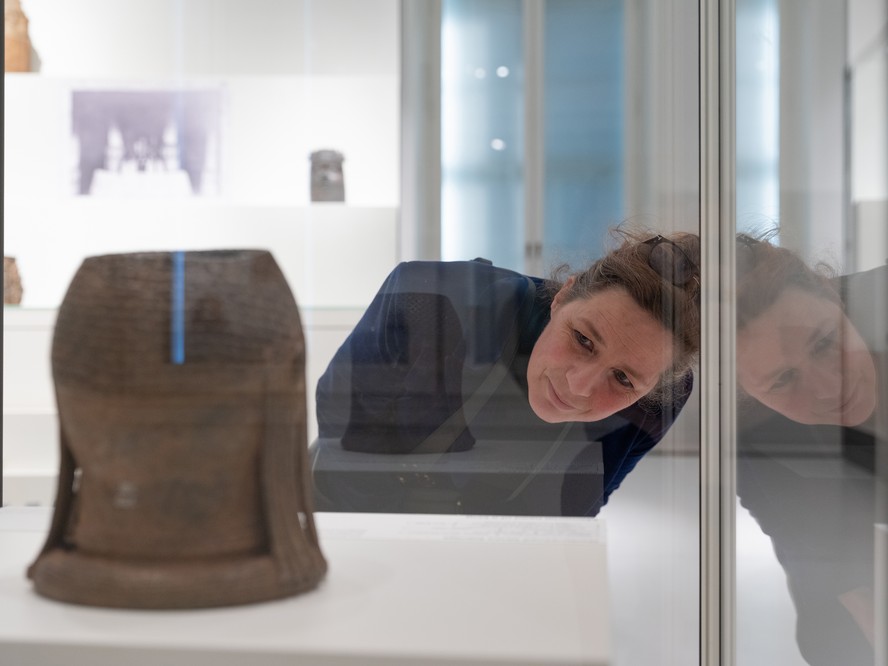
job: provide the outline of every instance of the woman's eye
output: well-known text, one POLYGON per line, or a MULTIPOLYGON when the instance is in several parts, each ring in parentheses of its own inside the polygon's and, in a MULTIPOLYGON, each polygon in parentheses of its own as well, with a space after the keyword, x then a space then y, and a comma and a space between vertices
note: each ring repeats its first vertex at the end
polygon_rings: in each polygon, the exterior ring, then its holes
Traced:
POLYGON ((591 351, 595 350, 593 341, 578 331, 574 329, 574 336, 578 344, 583 347, 591 351))
POLYGON ((634 389, 634 386, 629 378, 623 371, 619 370, 614 370, 614 376, 621 385, 625 387, 630 389, 634 389))
POLYGON ((778 376, 776 380, 772 385, 770 389, 772 391, 778 391, 789 385, 794 381, 796 374, 795 370, 786 370, 778 376))
POLYGON ((812 352, 815 356, 823 353, 835 346, 838 336, 837 331, 832 331, 832 332, 818 339, 813 346, 812 352))

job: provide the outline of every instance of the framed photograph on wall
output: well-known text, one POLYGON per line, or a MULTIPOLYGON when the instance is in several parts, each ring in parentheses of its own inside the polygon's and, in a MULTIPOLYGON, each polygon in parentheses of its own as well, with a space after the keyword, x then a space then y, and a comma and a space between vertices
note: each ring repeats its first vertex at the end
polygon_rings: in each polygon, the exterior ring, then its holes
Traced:
POLYGON ((76 195, 102 197, 197 197, 213 196, 219 193, 220 145, 222 100, 222 89, 152 90, 106 90, 73 90, 71 102, 73 146, 73 189, 76 195))

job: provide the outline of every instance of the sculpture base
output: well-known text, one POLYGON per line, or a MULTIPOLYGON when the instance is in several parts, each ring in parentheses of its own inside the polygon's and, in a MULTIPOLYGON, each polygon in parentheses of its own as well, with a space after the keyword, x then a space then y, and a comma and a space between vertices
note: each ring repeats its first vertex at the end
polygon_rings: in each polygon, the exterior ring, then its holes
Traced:
POLYGON ((260 602, 291 596, 314 588, 323 577, 325 567, 305 567, 314 572, 313 576, 283 580, 271 556, 246 556, 209 562, 184 561, 180 563, 125 561, 81 554, 75 551, 54 550, 43 555, 30 570, 36 592, 43 596, 68 603, 119 608, 156 609, 176 609, 223 606, 260 602))

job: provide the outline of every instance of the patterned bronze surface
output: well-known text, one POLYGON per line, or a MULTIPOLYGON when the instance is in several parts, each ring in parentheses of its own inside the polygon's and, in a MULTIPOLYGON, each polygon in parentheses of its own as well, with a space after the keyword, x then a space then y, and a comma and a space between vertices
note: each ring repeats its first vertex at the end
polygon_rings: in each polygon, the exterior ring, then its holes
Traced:
POLYGON ((74 277, 58 313, 52 348, 52 366, 60 420, 61 460, 57 500, 47 544, 28 572, 38 593, 62 601, 101 606, 143 608, 186 608, 248 603, 296 594, 315 586, 327 571, 313 521, 306 451, 305 348, 298 308, 282 274, 270 253, 262 250, 107 255, 86 259, 74 277))

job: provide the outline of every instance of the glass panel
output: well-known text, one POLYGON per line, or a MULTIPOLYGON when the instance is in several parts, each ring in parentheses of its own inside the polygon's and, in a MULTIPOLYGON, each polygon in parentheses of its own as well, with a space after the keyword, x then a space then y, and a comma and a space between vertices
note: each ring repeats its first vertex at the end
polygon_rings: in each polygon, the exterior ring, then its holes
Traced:
MULTIPOLYGON (((614 246, 607 230, 621 222, 665 233, 699 231, 699 167, 697 2, 597 2, 554 0, 543 3, 536 22, 527 19, 536 2, 444 2, 443 6, 442 65, 442 258, 462 261, 482 254, 502 266, 529 273, 538 285, 559 262, 570 261, 572 271, 581 270, 614 246), (532 98, 535 89, 543 96, 540 126, 533 127, 532 98), (543 201, 541 228, 536 228, 526 202, 543 201), (512 136, 499 153, 491 148, 491 137, 512 136), (510 71, 502 80, 492 76, 501 61, 510 71), (539 58, 539 82, 528 74, 539 58), (540 158, 530 144, 541 142, 540 158)), ((680 416, 657 445, 637 462, 616 463, 614 452, 625 450, 603 420, 566 435, 541 429, 526 409, 535 387, 523 385, 513 363, 503 383, 467 430, 485 435, 466 451, 441 456, 434 476, 428 462, 386 462, 403 468, 396 493, 382 491, 379 484, 348 498, 351 507, 385 502, 386 510, 450 510, 510 512, 545 512, 597 515, 606 520, 617 664, 685 664, 698 662, 699 439, 697 394, 691 393, 680 416), (471 463, 471 456, 504 444, 511 453, 476 462, 473 472, 441 479, 446 464, 471 463), (489 463, 516 473, 517 484, 499 476, 500 488, 489 487, 478 494, 480 463, 489 463), (603 509, 577 491, 588 491, 599 482, 609 498, 603 509), (600 453, 574 448, 595 437, 605 440, 600 453), (602 454, 604 477, 596 482, 591 460, 602 454), (631 470, 613 490, 615 469, 631 470), (644 641, 637 638, 639 622, 649 628, 644 641), (564 481, 548 482, 568 471, 564 481)), ((491 366, 475 363, 476 379, 463 375, 462 391, 485 382, 491 366)), ((472 304, 493 293, 473 279, 472 304)), ((449 334, 436 318, 439 329, 434 345, 447 349, 449 334)), ((467 316, 464 294, 455 299, 457 321, 467 316)), ((492 312, 489 299, 481 312, 492 312)), ((341 480, 350 492, 357 486, 341 480)), ((394 279, 388 287, 403 288, 394 279)))
MULTIPOLYGON (((48 358, 55 315, 75 271, 86 256, 125 252, 255 248, 271 250, 299 304, 308 339, 307 380, 311 387, 397 260, 399 189, 399 8, 397 0, 256 1, 224 0, 176 0, 171 2, 95 0, 24 0, 31 61, 5 75, 4 253, 13 258, 23 291, 4 311, 4 490, 6 503, 51 502, 54 491, 51 479, 58 466, 56 409, 48 358)), ((308 391, 309 436, 316 435, 313 390, 308 391)))
POLYGON ((886 659, 886 473, 888 462, 888 398, 884 393, 888 356, 888 241, 888 127, 885 122, 888 93, 888 11, 881 0, 737 0, 737 221, 737 359, 738 385, 737 664, 884 664, 886 659))
MULTIPOLYGON (((79 453, 58 459, 60 423, 49 352, 59 307, 76 270, 88 255, 159 252, 169 260, 147 271, 156 310, 150 334, 162 352, 163 373, 204 363, 211 370, 188 386, 213 398, 215 363, 238 352, 207 325, 219 321, 258 337, 275 331, 292 344, 295 309, 228 317, 235 302, 269 269, 266 254, 222 279, 188 277, 197 252, 212 260, 235 260, 243 248, 270 248, 296 300, 305 331, 308 431, 316 507, 323 512, 397 512, 539 516, 539 534, 498 534, 508 543, 547 539, 549 525, 568 539, 606 534, 608 591, 580 600, 568 584, 546 599, 584 619, 590 606, 611 612, 599 628, 617 666, 699 662, 699 406, 694 358, 698 341, 700 219, 698 9, 696 0, 548 1, 537 23, 526 13, 536 0, 443 0, 441 56, 442 261, 399 263, 399 226, 426 222, 400 219, 398 4, 395 0, 176 0, 162 4, 152 0, 32 0, 26 3, 36 57, 26 72, 6 74, 4 240, 25 287, 20 303, 6 306, 4 346, 4 503, 50 504, 59 462, 69 463, 67 492, 80 493, 79 453), (199 283, 209 291, 226 284, 232 298, 187 299, 199 283), (525 203, 545 201, 543 223, 533 226, 525 203), (542 59, 542 81, 528 83, 529 59, 542 59), (538 126, 528 126, 529 101, 544 110, 538 126), (625 221, 626 236, 608 237, 608 229, 625 221), (544 175, 538 184, 527 176, 531 166, 544 175), (545 148, 534 158, 530 140, 545 148)), ((267 441, 266 412, 290 415, 277 394, 239 418, 240 400, 200 405, 203 433, 267 441)), ((129 321, 143 312, 136 295, 124 297, 120 327, 105 333, 123 352, 88 328, 67 351, 130 362, 129 333, 149 331, 129 321)), ((246 514, 260 502, 256 484, 243 482, 237 503, 236 548, 255 553, 272 541, 246 514)), ((101 416, 115 434, 99 441, 110 450, 142 448, 138 473, 150 470, 154 452, 125 431, 139 419, 101 416)), ((155 440, 181 444, 191 432, 162 437, 180 408, 174 397, 157 403, 155 440)), ((249 348, 268 375, 250 376, 256 385, 290 373, 289 358, 249 348)), ((113 291, 123 270, 105 258, 94 281, 113 291)), ((133 506, 138 488, 119 482, 106 505, 133 506)), ((457 542, 461 521, 422 523, 457 542)), ((249 451, 223 459, 255 472, 259 459, 249 451)), ((565 633, 583 644, 590 628, 566 623, 565 633)), ((99 290, 81 286, 77 297, 102 303, 99 290)), ((89 404, 97 411, 128 396, 113 395, 89 404)), ((298 510, 275 517, 306 525, 298 510)), ((265 465, 285 478, 287 466, 265 465)))
POLYGON ((443 2, 442 57, 442 253, 444 260, 473 256, 486 256, 498 264, 521 270, 527 263, 524 250, 542 242, 543 257, 546 262, 588 260, 588 247, 599 246, 609 227, 622 219, 625 211, 622 183, 625 159, 623 140, 625 20, 622 1, 577 2, 572 0, 548 0, 537 20, 527 17, 528 5, 520 0, 450 1, 443 2), (525 208, 526 190, 541 186, 544 207, 542 239, 532 226, 525 208), (527 136, 542 135, 544 175, 541 185, 531 181, 527 136), (535 117, 526 117, 526 95, 542 95, 542 123, 534 127, 535 117), (527 62, 542 61, 542 84, 529 80, 527 62))

